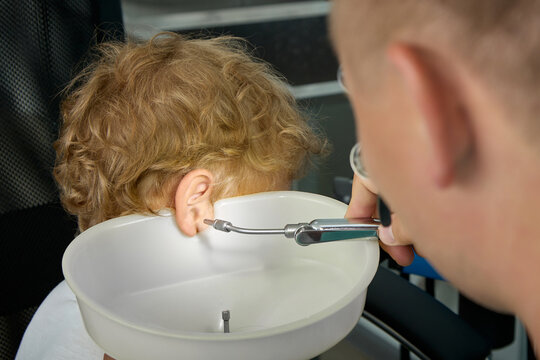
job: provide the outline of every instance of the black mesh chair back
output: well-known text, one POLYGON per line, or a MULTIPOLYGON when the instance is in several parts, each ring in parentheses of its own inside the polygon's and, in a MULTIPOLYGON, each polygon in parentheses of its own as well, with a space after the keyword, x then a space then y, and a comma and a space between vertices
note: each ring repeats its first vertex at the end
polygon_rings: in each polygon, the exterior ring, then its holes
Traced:
POLYGON ((0 359, 13 359, 21 337, 33 312, 52 288, 62 280, 61 259, 64 250, 74 236, 77 227, 74 219, 68 216, 59 204, 58 195, 52 176, 55 155, 52 145, 58 134, 59 120, 59 94, 75 73, 88 50, 95 43, 113 37, 123 41, 122 18, 119 0, 5 0, 0 3, 0 158, 0 282, 1 289, 0 304, 0 359))

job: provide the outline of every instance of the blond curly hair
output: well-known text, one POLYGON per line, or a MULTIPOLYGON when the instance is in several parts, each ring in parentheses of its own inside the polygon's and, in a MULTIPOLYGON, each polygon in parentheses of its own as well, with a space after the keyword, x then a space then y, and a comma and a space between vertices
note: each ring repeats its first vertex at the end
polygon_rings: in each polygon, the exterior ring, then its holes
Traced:
POLYGON ((191 39, 172 33, 163 33, 142 44, 130 39, 127 43, 105 43, 98 48, 98 57, 70 83, 61 106, 62 126, 56 145, 57 159, 54 171, 62 202, 67 211, 77 216, 81 230, 108 219, 134 213, 155 213, 162 206, 173 208, 174 192, 183 175, 196 168, 206 168, 215 174, 212 201, 220 198, 267 190, 303 175, 310 158, 325 151, 326 141, 308 125, 281 77, 267 64, 253 58, 246 50, 246 43, 234 37, 191 39))

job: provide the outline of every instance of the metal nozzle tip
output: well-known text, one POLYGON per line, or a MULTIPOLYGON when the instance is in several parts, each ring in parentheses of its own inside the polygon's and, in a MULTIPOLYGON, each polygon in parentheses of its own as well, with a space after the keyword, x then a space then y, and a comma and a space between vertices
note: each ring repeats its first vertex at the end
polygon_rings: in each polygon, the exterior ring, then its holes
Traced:
POLYGON ((217 219, 213 220, 206 219, 205 218, 204 223, 209 225, 211 226, 215 229, 220 231, 229 232, 231 231, 230 227, 233 225, 230 222, 222 220, 217 219))

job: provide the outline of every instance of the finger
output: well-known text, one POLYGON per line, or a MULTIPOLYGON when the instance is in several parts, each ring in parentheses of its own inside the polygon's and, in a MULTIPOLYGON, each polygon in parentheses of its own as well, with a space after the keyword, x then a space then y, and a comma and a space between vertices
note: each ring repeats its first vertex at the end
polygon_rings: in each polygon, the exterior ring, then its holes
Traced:
POLYGON ((392 213, 392 225, 385 227, 379 227, 378 235, 380 240, 385 244, 390 246, 403 245, 412 245, 413 243, 411 238, 405 231, 399 217, 392 213))
MULTIPOLYGON (((363 183, 362 179, 355 175, 353 179, 353 183, 351 200, 348 208, 345 217, 349 218, 368 217, 373 216, 376 210, 377 196, 374 192, 370 191, 368 187, 363 183)), ((379 231, 379 238, 381 235, 381 231, 389 233, 382 238, 392 239, 393 246, 387 245, 380 241, 381 247, 399 264, 403 266, 410 265, 414 258, 414 253, 412 247, 407 245, 404 246, 398 245, 392 232, 393 226, 386 228, 381 227, 379 231)), ((392 215, 392 221, 396 228, 397 241, 410 241, 408 236, 403 232, 401 224, 396 216, 392 215)))
POLYGON ((400 217, 393 214, 392 219, 392 230, 395 238, 398 244, 403 245, 411 245, 413 244, 413 240, 405 230, 403 223, 400 218, 400 217))
POLYGON ((380 227, 378 233, 381 247, 401 266, 407 266, 411 264, 414 259, 414 254, 413 247, 409 244, 412 244, 412 240, 404 230, 399 217, 394 214, 392 216, 392 225, 388 227, 380 227))
POLYGON ((413 262, 414 258, 414 254, 413 247, 409 245, 405 245, 389 246, 385 244, 380 241, 380 245, 386 253, 387 252, 400 266, 408 266, 413 262))
POLYGON ((371 217, 375 210, 376 206, 377 196, 367 188, 359 177, 355 175, 353 179, 353 183, 351 199, 349 206, 345 215, 346 218, 352 218, 371 217))

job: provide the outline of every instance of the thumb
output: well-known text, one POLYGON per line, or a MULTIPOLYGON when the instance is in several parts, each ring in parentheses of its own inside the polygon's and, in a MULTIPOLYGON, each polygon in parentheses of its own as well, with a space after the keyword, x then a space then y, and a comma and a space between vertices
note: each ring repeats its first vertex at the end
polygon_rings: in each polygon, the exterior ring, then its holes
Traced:
POLYGON ((403 228, 402 224, 398 217, 394 214, 392 214, 392 225, 387 227, 379 227, 378 233, 381 247, 399 264, 403 266, 410 265, 414 259, 414 255, 411 238, 406 233, 403 228))
POLYGON ((386 227, 380 226, 378 231, 379 239, 385 244, 389 246, 404 245, 412 245, 412 240, 407 234, 404 229, 401 221, 398 216, 394 213, 392 216, 392 225, 386 227))
POLYGON ((409 245, 403 245, 389 246, 379 241, 381 247, 397 263, 402 266, 408 266, 413 262, 414 258, 414 254, 413 247, 409 245))

